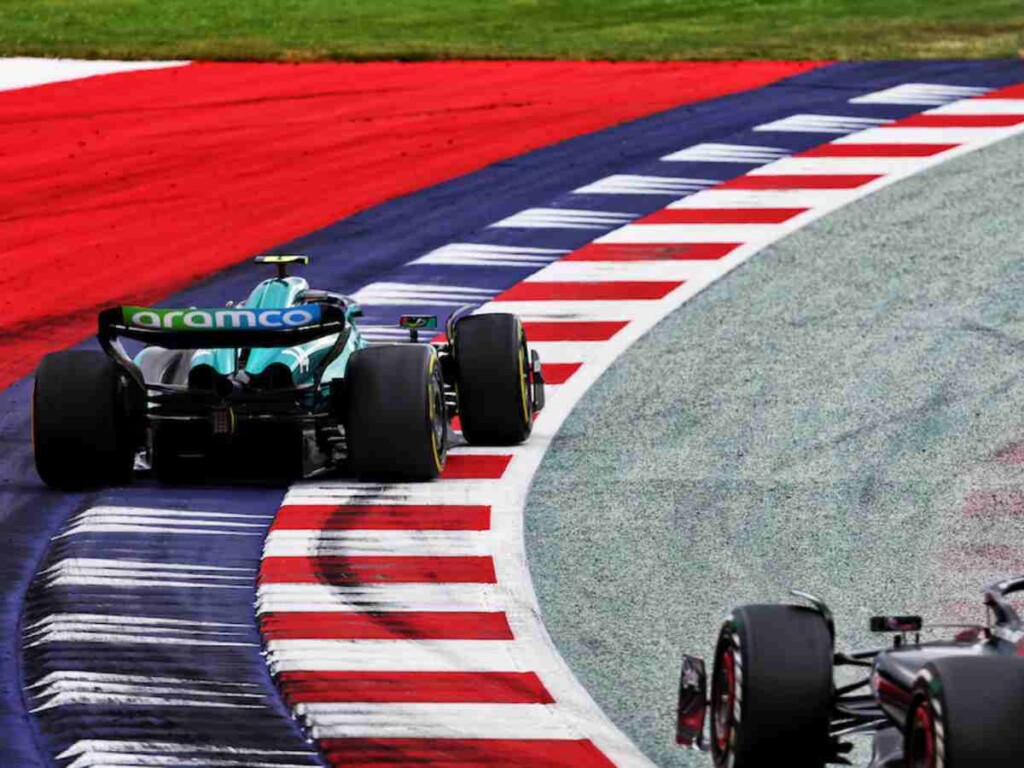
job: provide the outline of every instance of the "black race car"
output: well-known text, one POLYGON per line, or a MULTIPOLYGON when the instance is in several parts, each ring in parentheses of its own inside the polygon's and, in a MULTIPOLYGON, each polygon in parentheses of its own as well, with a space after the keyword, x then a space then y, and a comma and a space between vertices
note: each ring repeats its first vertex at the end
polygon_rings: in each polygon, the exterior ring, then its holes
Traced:
POLYGON ((872 617, 870 630, 894 636, 890 647, 854 652, 836 651, 832 614, 822 601, 806 593, 794 592, 806 605, 773 604, 740 606, 726 619, 719 633, 709 694, 703 660, 686 655, 679 690, 677 743, 710 751, 715 766, 722 768, 774 767, 817 768, 826 764, 850 764, 851 737, 860 734, 874 737, 870 768, 1019 768, 1024 765, 1024 627, 1007 597, 1024 589, 1024 575, 995 584, 983 592, 989 619, 987 625, 924 625, 920 616, 872 617), (947 629, 952 640, 922 642, 921 633, 947 629), (705 729, 705 714, 710 706, 710 725, 705 729))

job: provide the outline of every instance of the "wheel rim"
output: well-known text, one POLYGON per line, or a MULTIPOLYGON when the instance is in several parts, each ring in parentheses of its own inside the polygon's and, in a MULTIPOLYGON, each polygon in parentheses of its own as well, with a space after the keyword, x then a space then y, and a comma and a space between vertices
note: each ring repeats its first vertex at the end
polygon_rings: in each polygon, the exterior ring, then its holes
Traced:
POLYGON ((935 726, 933 713, 927 700, 923 700, 918 703, 911 721, 911 730, 908 748, 908 768, 937 768, 937 753, 935 741, 935 726))
POLYGON ((714 745, 720 755, 727 754, 731 747, 733 726, 733 715, 736 698, 736 683, 734 650, 729 648, 723 652, 716 667, 714 693, 712 704, 712 724, 714 732, 714 745))
POLYGON ((443 392, 443 386, 439 381, 436 372, 435 357, 431 362, 429 382, 429 393, 428 397, 429 407, 428 416, 431 432, 432 453, 438 472, 442 471, 446 450, 446 411, 443 392))
POLYGON ((525 339, 522 337, 518 356, 522 411, 524 419, 524 423, 529 424, 531 416, 531 405, 529 391, 530 372, 527 357, 527 350, 525 339))

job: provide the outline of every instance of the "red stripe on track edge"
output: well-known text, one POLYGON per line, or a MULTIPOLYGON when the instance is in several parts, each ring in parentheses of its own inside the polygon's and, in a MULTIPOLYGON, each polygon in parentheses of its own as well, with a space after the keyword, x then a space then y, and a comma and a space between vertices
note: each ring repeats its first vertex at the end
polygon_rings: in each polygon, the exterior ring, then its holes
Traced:
POLYGON ((716 188, 721 189, 766 190, 779 189, 854 189, 881 178, 881 175, 861 174, 802 174, 766 175, 747 175, 725 182, 716 188))
POLYGON ((589 740, 559 740, 551 739, 521 740, 424 738, 420 739, 376 739, 360 738, 338 739, 326 738, 319 741, 321 748, 332 765, 347 768, 420 768, 428 764, 454 768, 583 768, 614 768, 614 764, 589 740))
POLYGON ((338 586, 369 584, 416 583, 496 583, 493 561, 490 556, 366 556, 270 556, 263 559, 258 579, 260 584, 277 583, 319 583, 338 586))
POLYGON ((554 700, 537 675, 531 672, 417 672, 304 671, 280 673, 276 679, 290 704, 305 703, 357 702, 374 703, 474 703, 551 704, 554 700))
POLYGON ((578 371, 582 364, 580 363, 542 363, 542 371, 545 382, 552 385, 560 385, 565 383, 572 375, 578 371))
POLYGON ((716 260, 725 257, 741 245, 737 243, 627 244, 592 243, 573 252, 561 260, 566 261, 621 262, 675 260, 716 260))
POLYGON ((501 479, 512 459, 510 455, 449 454, 441 478, 449 480, 472 479, 486 480, 491 479, 501 479))
POLYGON ((1012 127, 1024 123, 1024 105, 1020 114, 963 115, 941 114, 924 114, 914 115, 884 126, 898 128, 959 128, 1012 127))
POLYGON ((931 157, 956 148, 960 144, 887 144, 883 143, 867 144, 843 144, 829 143, 798 153, 793 157, 811 158, 830 157, 834 158, 889 157, 931 157))
POLYGON ((622 281, 600 282, 554 282, 526 281, 518 284, 497 296, 493 301, 554 301, 593 300, 655 300, 663 298, 681 285, 683 281, 622 281))
POLYGON ((426 639, 475 640, 514 640, 506 615, 501 612, 449 612, 393 611, 389 612, 293 612, 263 615, 260 620, 261 630, 266 640, 307 639, 377 639, 400 640, 426 639))
POLYGON ((730 209, 726 208, 716 209, 687 208, 675 209, 669 208, 658 211, 632 223, 641 225, 648 224, 737 224, 760 223, 772 224, 783 223, 806 212, 808 208, 740 208, 730 209))
POLYGON ((271 530, 487 530, 490 526, 490 506, 486 505, 286 505, 280 509, 271 526, 271 530))

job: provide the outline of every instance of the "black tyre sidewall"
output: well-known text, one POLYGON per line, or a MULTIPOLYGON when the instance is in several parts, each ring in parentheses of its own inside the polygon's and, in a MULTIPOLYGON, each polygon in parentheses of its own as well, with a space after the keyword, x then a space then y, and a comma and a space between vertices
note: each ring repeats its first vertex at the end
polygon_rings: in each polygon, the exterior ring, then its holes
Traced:
POLYGON ((32 435, 37 472, 47 485, 63 490, 77 490, 127 482, 131 477, 136 447, 140 440, 145 396, 137 385, 101 352, 74 350, 49 354, 43 358, 37 371, 33 390, 32 435))
POLYGON ((516 315, 503 313, 468 316, 460 320, 455 326, 454 353, 457 372, 457 389, 462 432, 468 443, 482 445, 516 445, 527 439, 531 433, 533 420, 532 393, 527 385, 524 399, 523 382, 530 364, 523 325, 516 315))
POLYGON ((719 750, 712 733, 712 748, 715 764, 732 768, 750 768, 778 763, 803 768, 820 768, 827 758, 829 721, 833 692, 832 663, 833 650, 831 634, 823 617, 814 610, 793 605, 751 605, 737 609, 722 627, 716 649, 714 682, 723 653, 731 649, 735 657, 738 706, 733 708, 739 715, 731 724, 734 731, 731 749, 719 750))
MULTIPOLYGON (((914 685, 915 702, 927 699, 936 728, 945 768, 972 768, 979 765, 988 768, 1018 768, 1024 764, 1024 730, 1020 727, 1024 719, 1024 659, 1012 656, 973 656, 940 659, 927 665, 914 685)), ((909 748, 913 722, 909 718, 905 730, 905 749, 909 748)))
POLYGON ((356 476, 424 480, 436 478, 443 469, 447 448, 447 417, 443 409, 443 383, 437 352, 427 344, 373 346, 356 351, 350 359, 345 374, 344 420, 349 468, 356 476), (445 426, 438 452, 435 457, 433 429, 430 416, 432 393, 441 395, 434 408, 440 407, 445 426))

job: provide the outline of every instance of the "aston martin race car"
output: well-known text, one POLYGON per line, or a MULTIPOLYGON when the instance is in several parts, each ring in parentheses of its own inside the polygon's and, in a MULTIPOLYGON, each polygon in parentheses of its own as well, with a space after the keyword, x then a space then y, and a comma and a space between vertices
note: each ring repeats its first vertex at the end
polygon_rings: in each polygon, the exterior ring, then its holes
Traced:
POLYGON ((983 592, 989 619, 985 625, 925 625, 920 616, 883 616, 871 618, 870 630, 892 635, 888 647, 854 652, 836 651, 833 618, 823 601, 805 593, 793 593, 807 604, 742 606, 733 611, 721 628, 715 653, 709 700, 704 661, 686 655, 679 687, 677 743, 710 751, 715 766, 733 768, 780 765, 818 768, 826 764, 847 764, 857 734, 873 738, 870 768, 1018 768, 1024 765, 1024 627, 1008 597, 1024 590, 1024 575, 992 585, 983 592), (942 641, 922 641, 922 632, 947 631, 953 638, 942 641))
POLYGON ((244 301, 215 309, 171 309, 124 306, 101 311, 97 338, 102 351, 72 350, 46 355, 36 373, 33 396, 32 437, 37 471, 46 485, 68 490, 129 482, 136 470, 148 468, 161 480, 197 479, 240 471, 255 477, 293 477, 333 468, 363 478, 430 480, 443 472, 449 442, 450 419, 458 415, 464 440, 476 445, 513 445, 529 438, 535 413, 544 406, 544 385, 539 355, 529 349, 523 324, 512 314, 471 314, 468 307, 453 313, 440 340, 420 341, 422 331, 436 337, 437 317, 404 315, 398 323, 410 333, 406 343, 368 344, 357 324, 361 308, 348 296, 310 288, 305 279, 287 274, 288 265, 309 263, 305 256, 262 256, 255 261, 276 266, 277 276, 259 283, 244 301), (121 339, 146 345, 131 356, 121 339))

